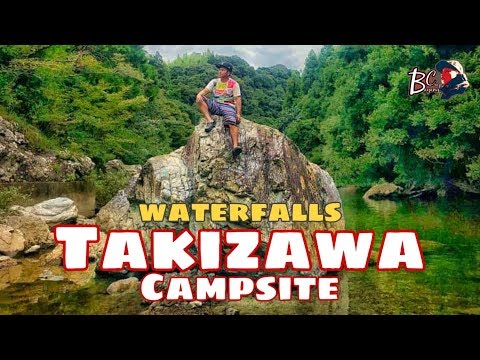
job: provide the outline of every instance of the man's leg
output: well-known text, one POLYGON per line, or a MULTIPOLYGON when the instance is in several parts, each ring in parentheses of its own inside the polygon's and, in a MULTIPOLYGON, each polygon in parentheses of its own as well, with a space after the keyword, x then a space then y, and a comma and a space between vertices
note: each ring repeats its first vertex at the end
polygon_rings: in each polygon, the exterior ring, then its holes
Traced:
POLYGON ((239 146, 238 141, 238 126, 233 125, 229 125, 230 137, 231 135, 233 149, 232 150, 232 154, 234 158, 238 156, 241 152, 242 154, 242 148, 239 146))
POLYGON ((229 130, 232 142, 233 149, 234 148, 238 147, 238 127, 235 125, 229 125, 229 130))
POLYGON ((210 115, 207 103, 203 97, 201 100, 202 101, 197 101, 197 104, 198 108, 200 111, 204 116, 206 120, 206 123, 214 122, 210 115))
POLYGON ((222 112, 224 119, 224 126, 228 126, 233 148, 232 153, 234 157, 240 154, 243 150, 239 147, 238 140, 238 128, 236 112, 234 108, 228 105, 222 105, 220 108, 222 112))

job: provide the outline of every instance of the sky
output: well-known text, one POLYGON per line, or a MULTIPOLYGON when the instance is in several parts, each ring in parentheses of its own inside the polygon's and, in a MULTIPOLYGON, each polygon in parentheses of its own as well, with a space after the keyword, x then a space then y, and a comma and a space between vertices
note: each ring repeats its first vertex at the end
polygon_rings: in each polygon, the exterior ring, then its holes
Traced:
POLYGON ((323 45, 146 45, 145 48, 148 52, 154 54, 157 50, 165 61, 169 61, 173 60, 179 55, 195 52, 200 53, 205 52, 208 48, 216 54, 229 56, 233 55, 237 55, 244 59, 255 68, 260 67, 266 67, 278 64, 283 64, 289 68, 301 70, 303 67, 305 58, 310 50, 313 49, 317 52, 323 45))

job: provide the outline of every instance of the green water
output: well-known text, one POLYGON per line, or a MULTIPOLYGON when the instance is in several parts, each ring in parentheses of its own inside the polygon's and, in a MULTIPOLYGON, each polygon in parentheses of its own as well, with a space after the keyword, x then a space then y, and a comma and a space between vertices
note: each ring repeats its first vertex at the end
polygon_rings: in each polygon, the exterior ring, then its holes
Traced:
MULTIPOLYGON (((417 200, 397 201, 365 201, 358 192, 341 189, 347 230, 374 230, 376 234, 374 249, 378 250, 384 230, 393 229, 407 229, 416 230, 420 237, 426 263, 426 270, 422 272, 378 272, 373 265, 365 272, 342 272, 339 290, 339 300, 334 302, 279 302, 261 303, 249 298, 233 303, 219 303, 214 306, 204 305, 197 313, 223 313, 226 308, 231 306, 239 310, 241 314, 480 314, 480 208, 477 201, 468 199, 452 201, 442 199, 432 202, 425 202, 417 200)), ((54 283, 36 280, 45 267, 40 265, 41 261, 25 259, 18 266, 0 270, 0 314, 138 314, 148 307, 142 303, 139 291, 115 295, 107 295, 105 290, 112 280, 100 279, 93 276, 92 265, 89 273, 66 274, 60 266, 50 269, 57 275, 65 275, 66 281, 54 283)), ((164 308, 167 314, 171 310, 189 313, 177 308, 164 308)))
POLYGON ((346 228, 355 230, 372 229, 376 232, 374 249, 378 250, 384 231, 390 229, 412 229, 418 232, 421 242, 426 264, 426 270, 422 272, 378 272, 373 266, 363 273, 348 272, 349 286, 349 314, 480 314, 480 213, 479 200, 466 199, 455 201, 441 199, 431 202, 412 200, 395 202, 391 201, 366 201, 357 193, 342 190, 341 194, 345 212, 346 228))

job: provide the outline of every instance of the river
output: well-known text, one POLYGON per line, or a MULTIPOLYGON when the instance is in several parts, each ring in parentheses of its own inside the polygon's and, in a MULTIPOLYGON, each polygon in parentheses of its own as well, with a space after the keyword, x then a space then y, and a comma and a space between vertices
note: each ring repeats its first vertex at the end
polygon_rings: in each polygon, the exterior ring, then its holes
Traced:
POLYGON ((31 206, 46 200, 58 197, 67 197, 74 201, 78 209, 79 214, 87 217, 91 217, 95 215, 95 187, 93 182, 83 181, 74 181, 72 182, 24 182, 0 183, 0 188, 13 186, 18 188, 24 193, 28 195, 28 198, 22 206, 31 206))
MULTIPOLYGON (((360 193, 347 189, 341 190, 347 230, 374 230, 376 234, 374 249, 378 250, 384 230, 407 229, 416 230, 420 237, 426 263, 426 270, 422 272, 378 272, 373 265, 364 272, 345 272, 341 274, 339 300, 334 302, 302 301, 260 303, 250 298, 234 303, 221 303, 215 308, 209 308, 209 313, 223 313, 226 308, 231 306, 239 310, 241 314, 480 314, 479 286, 480 282, 480 208, 476 199, 451 200, 441 199, 428 202, 417 200, 389 201, 365 201, 360 193)), ((107 295, 104 290, 112 280, 94 278, 92 264, 89 272, 66 275, 60 267, 53 269, 55 274, 66 276, 69 281, 53 282, 36 280, 43 270, 38 260, 26 258, 21 266, 0 270, 0 279, 9 276, 9 280, 0 289, 0 314, 136 314, 146 309, 137 291, 118 295, 107 295)))
POLYGON ((378 250, 383 232, 389 229, 412 229, 418 232, 421 242, 427 268, 422 272, 379 272, 371 267, 364 273, 349 272, 349 295, 350 299, 349 314, 480 314, 480 208, 478 199, 460 199, 455 201, 443 199, 427 202, 418 200, 390 201, 365 201, 360 194, 343 190, 341 193, 345 211, 346 225, 347 229, 373 229, 377 235, 374 248, 378 250))

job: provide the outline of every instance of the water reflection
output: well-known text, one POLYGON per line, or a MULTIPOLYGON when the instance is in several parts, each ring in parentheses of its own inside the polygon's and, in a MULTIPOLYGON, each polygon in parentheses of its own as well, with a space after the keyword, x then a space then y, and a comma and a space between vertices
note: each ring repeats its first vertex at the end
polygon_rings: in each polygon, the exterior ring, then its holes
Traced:
POLYGON ((374 230, 376 234, 374 248, 378 252, 383 233, 387 230, 404 229, 416 230, 420 239, 426 264, 426 271, 414 272, 399 271, 395 272, 380 272, 371 266, 364 272, 349 272, 349 314, 480 314, 480 299, 478 295, 478 270, 480 266, 480 209, 476 200, 467 198, 451 200, 443 198, 432 201, 423 201, 416 199, 407 199, 394 202, 389 200, 375 201, 364 201, 362 195, 340 190, 345 213, 346 228, 357 231, 364 229, 374 230))
MULTIPOLYGON (((402 200, 395 202, 389 200, 375 201, 365 201, 360 193, 340 191, 345 212, 346 228, 353 230, 371 229, 376 232, 374 248, 378 252, 383 232, 389 229, 415 229, 419 235, 426 263, 426 270, 419 272, 378 272, 373 265, 364 272, 344 272, 339 275, 339 301, 285 301, 258 302, 252 297, 234 303, 218 302, 217 307, 232 307, 239 310, 241 314, 480 314, 480 299, 478 295, 478 286, 480 279, 480 209, 477 201, 469 199, 459 200, 438 199, 431 202, 415 200, 402 200)), ((85 278, 77 286, 72 278, 58 283, 42 282, 37 278, 45 268, 32 260, 22 261, 21 265, 0 271, 0 313, 36 313, 47 314, 58 313, 81 314, 137 314, 145 309, 138 290, 120 297, 106 295, 105 290, 112 280, 102 280, 98 278, 85 278)), ((90 197, 94 208, 94 196, 78 190, 80 196, 77 205, 84 205, 90 197)), ((62 268, 58 266, 59 275, 63 275, 62 268)), ((51 190, 43 190, 44 197, 51 190)), ((50 267, 54 275, 56 270, 50 267)))
POLYGON ((397 204, 395 201, 387 200, 378 200, 364 199, 365 202, 368 207, 369 208, 380 214, 387 215, 391 215, 397 212, 397 204))
POLYGON ((80 215, 87 217, 91 217, 95 215, 95 188, 93 182, 83 181, 76 181, 74 182, 36 182, 0 183, 0 187, 15 186, 20 188, 22 192, 30 195, 30 199, 26 203, 17 205, 27 206, 31 206, 43 201, 59 197, 67 197, 74 201, 78 209, 80 215))

